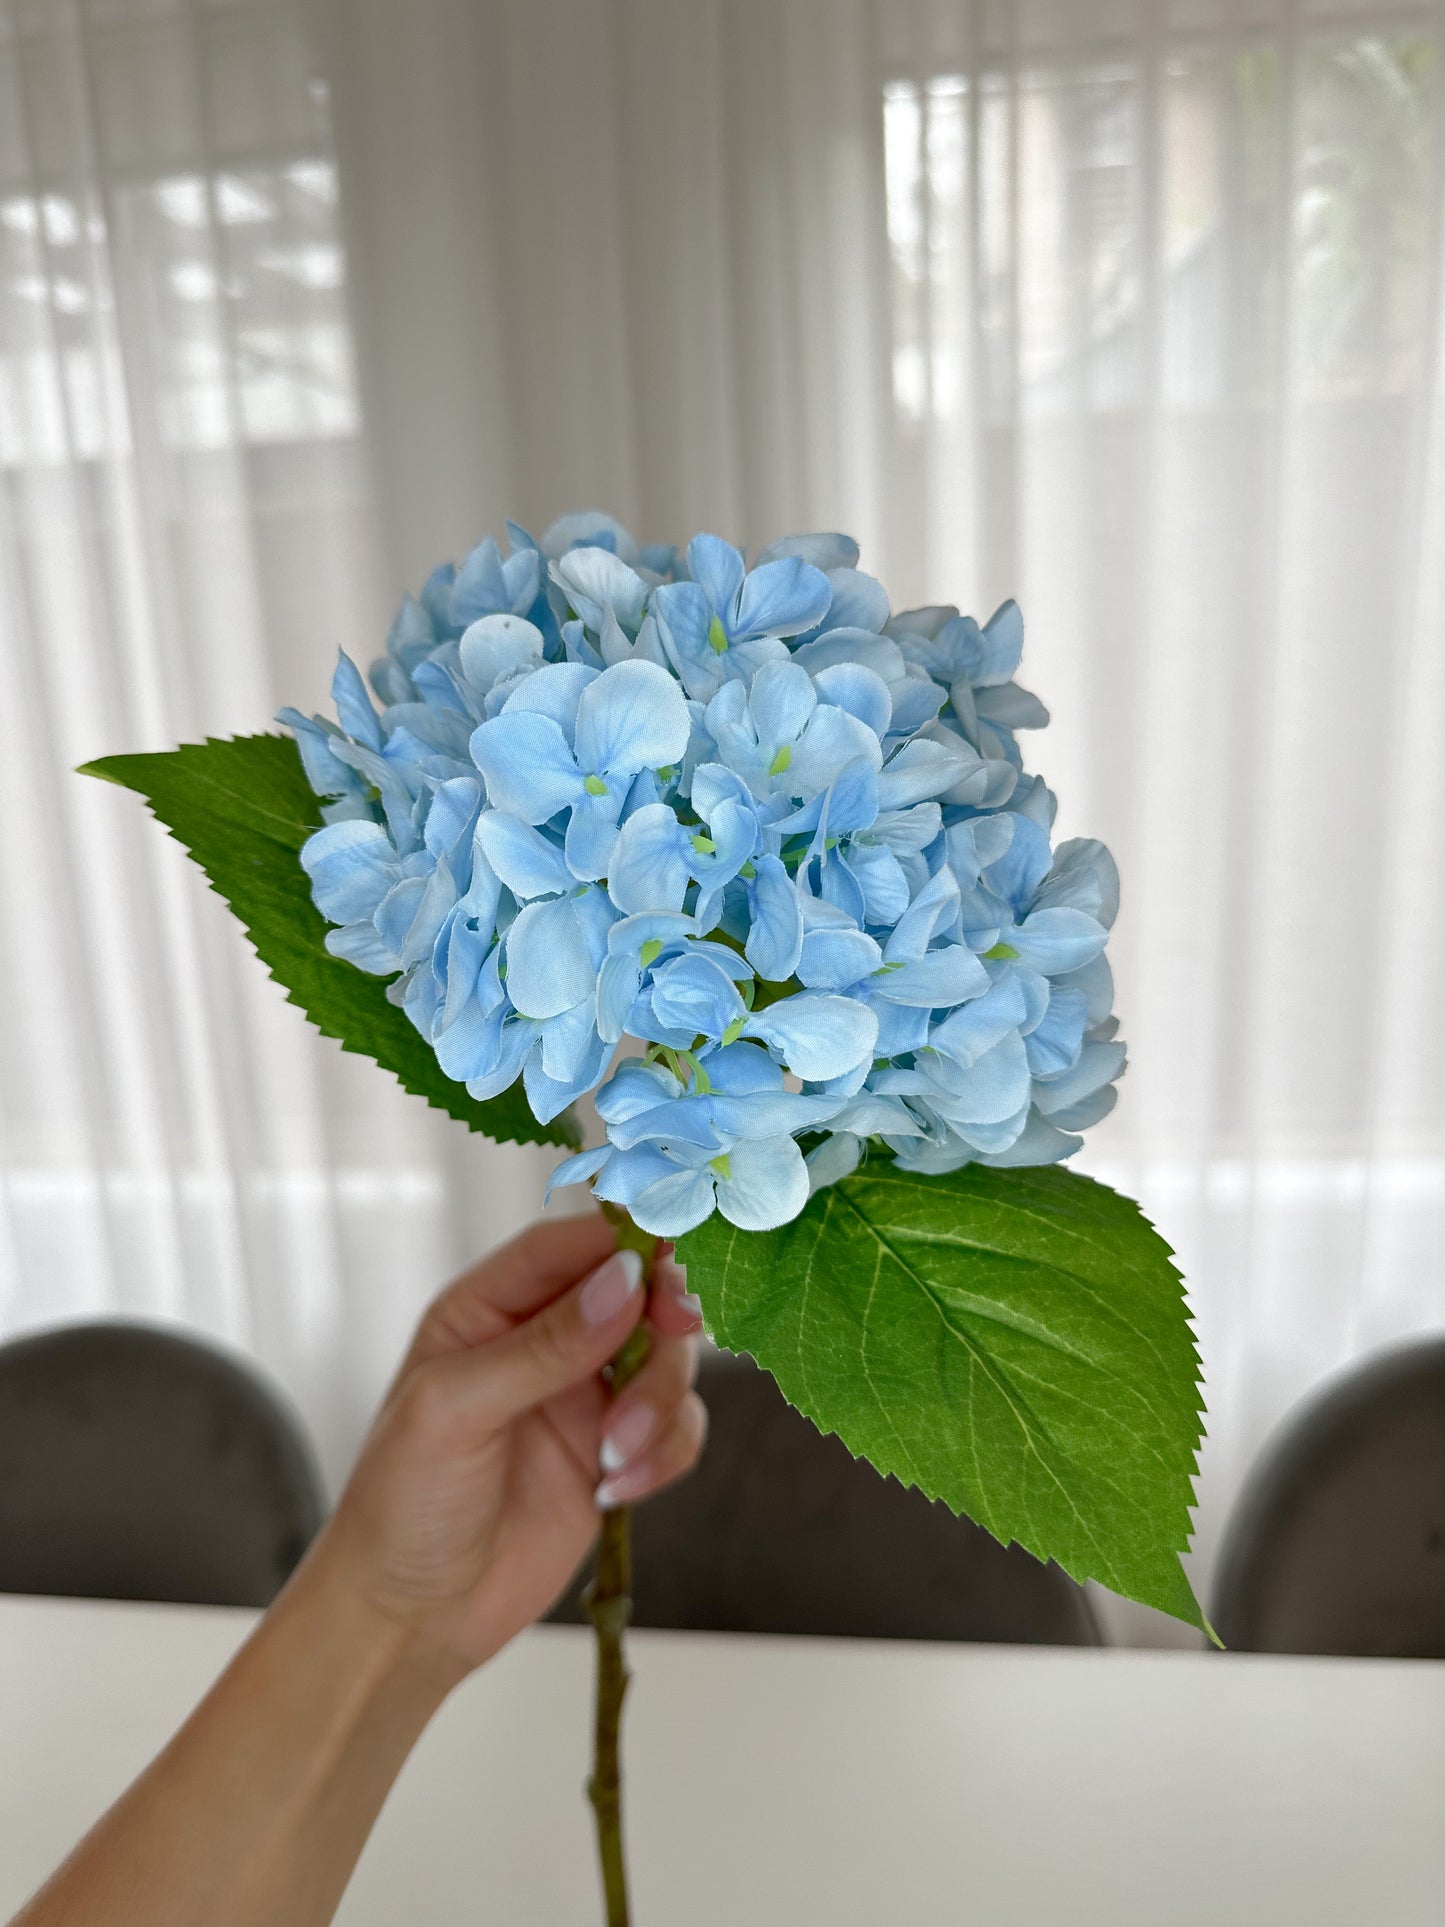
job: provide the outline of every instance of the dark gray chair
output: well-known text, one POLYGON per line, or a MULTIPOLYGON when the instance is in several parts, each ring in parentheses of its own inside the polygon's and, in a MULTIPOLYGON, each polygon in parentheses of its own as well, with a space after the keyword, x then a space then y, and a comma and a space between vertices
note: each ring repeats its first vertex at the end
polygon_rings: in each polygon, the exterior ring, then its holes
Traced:
POLYGON ((1221 1554, 1211 1618, 1228 1649, 1283 1653, 1445 1658, 1445 1338, 1391 1350, 1325 1391, 1288 1422, 1236 1504, 1221 1554))
MULTIPOLYGON (((718 1355, 705 1361, 699 1385, 710 1412, 709 1440, 701 1464, 689 1479, 639 1508, 634 1517, 634 1625, 716 1631, 1089 1645, 1100 1641, 1086 1594, 1057 1567, 1042 1565, 1015 1545, 1005 1549, 982 1530, 855 1459, 837 1437, 825 1437, 785 1402, 771 1377, 747 1360, 718 1355)), ((582 1574, 550 1617, 570 1623, 580 1621, 582 1574)))
POLYGON ((321 1494, 308 1446, 288 1413, 254 1372, 208 1345, 170 1330, 119 1321, 53 1328, 0 1346, 0 1592, 255 1606, 268 1604, 301 1557, 323 1517, 321 1494))

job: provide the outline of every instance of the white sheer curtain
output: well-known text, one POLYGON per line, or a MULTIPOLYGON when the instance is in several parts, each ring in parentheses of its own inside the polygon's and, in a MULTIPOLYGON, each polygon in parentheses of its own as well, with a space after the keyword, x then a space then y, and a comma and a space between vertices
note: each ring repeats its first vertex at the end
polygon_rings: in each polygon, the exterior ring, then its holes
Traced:
POLYGON ((752 542, 797 526, 847 526, 900 600, 1022 601, 1031 678, 1058 718, 1034 748, 1074 830, 1108 837, 1126 876, 1116 963, 1135 1068, 1088 1164, 1137 1192, 1182 1253, 1197 1309, 1212 1410, 1198 1525, 1204 1563, 1247 1458, 1294 1398, 1351 1355, 1443 1317, 1445 1118, 1436 1016, 1445 950, 1445 403, 1441 372, 1445 7, 1226 0, 973 0, 319 0, 312 11, 252 0, 10 0, 0 15, 0 634, 5 638, 2 1082, 6 1148, 0 1316, 8 1326, 101 1306, 183 1316, 257 1350, 297 1393, 338 1467, 410 1309, 447 1267, 536 1207, 543 1160, 468 1140, 314 1038, 264 981, 217 906, 130 801, 64 774, 88 754, 258 726, 283 698, 319 704, 335 644, 370 653, 396 590, 488 527, 593 502, 662 537, 708 525, 752 542))

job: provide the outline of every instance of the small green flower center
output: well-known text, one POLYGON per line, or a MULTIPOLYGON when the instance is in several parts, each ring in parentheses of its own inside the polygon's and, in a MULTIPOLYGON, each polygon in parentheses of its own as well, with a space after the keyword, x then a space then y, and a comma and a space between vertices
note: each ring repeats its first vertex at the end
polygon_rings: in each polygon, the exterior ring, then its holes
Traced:
POLYGON ((694 849, 700 854, 713 854, 716 850, 715 842, 709 837, 698 831, 691 836, 691 842, 694 849))
POLYGON ((589 774, 585 779, 584 788, 588 794, 595 796, 605 796, 607 792, 607 786, 604 780, 596 774, 589 774))
POLYGON ((741 867, 739 874, 742 878, 749 880, 755 879, 757 874, 755 866, 750 858, 741 867))
POLYGON ((730 1155, 723 1152, 709 1161, 709 1166, 722 1180, 731 1180, 730 1155))
POLYGON ((722 1034, 721 1043, 724 1048, 736 1041, 741 1034, 746 1020, 746 1016, 740 1015, 729 1023, 722 1034))
POLYGON ((713 651, 720 655, 726 652, 729 646, 729 640, 720 618, 715 613, 710 620, 708 631, 708 641, 713 651))
POLYGON ((786 772, 791 765, 791 746, 785 743, 777 752, 769 766, 768 775, 777 776, 786 772))
POLYGON ((982 955, 988 960, 1017 960, 1020 955, 1016 948, 1005 942, 999 942, 982 955))
POLYGON ((653 937, 642 944, 639 954, 639 960, 642 967, 647 969, 654 962, 661 953, 664 947, 663 940, 653 937))

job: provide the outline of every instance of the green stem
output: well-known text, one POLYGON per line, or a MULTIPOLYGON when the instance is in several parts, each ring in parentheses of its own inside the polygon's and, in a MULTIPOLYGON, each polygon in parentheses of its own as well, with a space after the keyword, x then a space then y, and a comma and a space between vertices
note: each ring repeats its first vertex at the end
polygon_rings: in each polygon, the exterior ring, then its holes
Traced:
MULTIPOLYGON (((623 1642, 631 1611, 630 1509, 623 1505, 604 1514, 595 1559, 594 1577, 585 1594, 585 1607, 595 1629, 597 1657, 593 1768, 587 1790, 593 1808, 606 1909, 606 1927, 629 1927, 630 1919, 623 1838, 620 1733, 622 1707, 629 1679, 623 1642)), ((639 1324, 612 1362, 609 1381, 614 1395, 635 1375, 648 1355, 647 1329, 639 1324)), ((604 1203, 602 1209, 614 1228, 617 1247, 637 1250, 650 1274, 657 1241, 634 1225, 626 1212, 604 1203)))

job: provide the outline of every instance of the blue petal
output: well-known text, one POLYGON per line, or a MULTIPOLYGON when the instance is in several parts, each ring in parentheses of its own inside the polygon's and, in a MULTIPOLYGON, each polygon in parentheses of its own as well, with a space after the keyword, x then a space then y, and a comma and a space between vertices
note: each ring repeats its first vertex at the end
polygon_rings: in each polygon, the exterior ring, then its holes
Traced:
POLYGON ((752 924, 745 945, 746 958, 762 979, 783 983, 797 970, 803 939, 803 921, 796 887, 779 858, 771 855, 757 859, 755 877, 746 884, 752 924))
POLYGON ((928 1042, 930 1012, 926 1008, 891 1002, 885 998, 870 999, 879 1018, 879 1036, 874 1048, 875 1058, 892 1058, 923 1048, 928 1042))
POLYGON ((859 663, 843 662, 820 669, 814 679, 818 693, 826 702, 846 711, 863 723, 881 740, 888 731, 893 717, 893 702, 887 685, 877 673, 859 663))
POLYGON ((544 1208, 549 1203, 555 1190, 590 1179, 612 1155, 610 1147, 605 1145, 584 1151, 563 1160, 554 1170, 549 1178, 544 1197, 544 1208))
POLYGON ((1060 1077, 1034 1083, 1034 1101, 1036 1106, 1046 1117, 1065 1112, 1121 1075, 1124 1070, 1126 1055, 1124 1044, 1116 1042, 1085 1042, 1075 1065, 1060 1077))
POLYGON ((894 1002, 927 1008, 945 1009, 979 996, 989 988, 988 974, 969 948, 961 944, 949 944, 886 970, 872 981, 878 994, 894 1002))
POLYGON ((826 575, 801 559, 791 556, 765 564, 746 575, 738 602, 735 633, 747 636, 789 636, 811 628, 827 613, 832 593, 826 575))
POLYGON ((539 1021, 554 1017, 595 992, 596 975, 572 903, 564 898, 528 904, 511 925, 505 938, 508 995, 519 1013, 539 1021))
POLYGON ((1077 1060, 1082 1047, 1086 1020, 1086 1006, 1083 994, 1076 990, 1053 988, 1043 1020, 1025 1035, 1025 1044, 1030 1070, 1036 1078, 1060 1075, 1071 1068, 1077 1060))
MULTIPOLYGON (((501 1057, 506 1008, 485 1011, 474 999, 465 1004, 451 1023, 433 1038, 433 1047, 444 1074, 461 1082, 489 1076, 496 1068, 501 1057)), ((506 1082, 511 1083, 520 1068, 520 1057, 506 1082)))
POLYGON ((470 738, 471 757, 486 780, 489 803, 533 825, 541 824, 584 795, 583 779, 561 728, 555 720, 543 714, 508 707, 501 715, 480 725, 470 738))
POLYGON ((709 606, 709 611, 719 614, 730 636, 733 632, 734 606, 746 572, 743 557, 736 548, 715 535, 700 532, 688 545, 687 560, 689 574, 709 606))
POLYGON ((574 876, 583 881, 595 881, 608 875, 618 837, 618 823, 624 799, 621 788, 609 785, 601 796, 585 792, 575 800, 565 837, 565 853, 568 866, 574 876))
POLYGON ((509 608, 510 602, 500 551, 494 538, 488 536, 473 548, 464 561, 452 584, 450 614, 453 625, 463 628, 480 616, 503 611, 509 608))
POLYGON ((890 607, 887 592, 877 578, 851 567, 828 570, 831 597, 825 620, 828 628, 850 627, 879 632, 889 619, 890 607))
MULTIPOLYGON (((720 1140, 753 1139, 803 1131, 829 1121, 843 1105, 844 1098, 832 1094, 779 1090, 734 1096, 715 1093, 706 1100, 707 1114, 720 1140)), ((714 1059, 708 1057, 704 1065, 710 1070, 714 1059)))
POLYGON ((683 1088, 679 1081, 661 1065, 643 1063, 635 1059, 623 1061, 599 1093, 596 1102, 597 1111, 609 1128, 621 1126, 678 1097, 683 1088))
MULTIPOLYGON (((942 1113, 966 1130, 970 1126, 1004 1123, 1018 1116, 1020 1129, 1029 1099, 1030 1081, 1023 1040, 1012 1032, 983 1054, 958 1078, 945 1103, 935 1100, 942 1113)), ((975 1138, 981 1148, 1004 1148, 975 1138)))
MULTIPOLYGON (((792 751, 790 765, 778 784, 790 796, 805 800, 835 783, 845 771, 858 766, 876 772, 883 761, 878 737, 868 725, 835 704, 819 704, 792 751)), ((830 807, 828 828, 835 834, 846 828, 859 828, 862 824, 840 822, 830 807)))
POLYGON ((394 949, 379 935, 374 922, 369 920, 329 929, 324 940, 325 948, 329 954, 344 959, 369 974, 392 975, 398 970, 398 958, 394 949))
POLYGON ((1017 951, 1020 961, 1045 975, 1055 975, 1074 971, 1089 963, 1104 947, 1108 936, 1102 925, 1082 911, 1065 908, 1045 908, 1035 912, 1007 933, 1007 942, 1017 951))
POLYGON ((461 845, 470 843, 481 802, 481 786, 474 778, 454 778, 440 784, 432 797, 427 816, 424 837, 425 847, 436 858, 450 860, 461 845))
POLYGON ((648 588, 636 572, 614 554, 602 548, 592 546, 573 549, 550 565, 549 574, 588 629, 600 635, 606 615, 611 612, 631 635, 636 633, 641 623, 648 588))
POLYGON ((648 1187, 678 1175, 679 1166, 677 1158, 668 1156, 649 1142, 626 1149, 611 1147, 606 1166, 593 1188, 597 1197, 630 1208, 634 1200, 648 1187))
POLYGON ((537 1041, 539 1027, 534 1021, 513 1017, 501 1023, 498 1041, 490 1062, 484 1070, 466 1080, 468 1093, 481 1101, 496 1096, 515 1082, 537 1041))
POLYGON ((680 957, 656 970, 652 991, 652 1007, 659 1021, 668 1026, 719 1041, 730 1025, 743 1016, 746 1008, 730 977, 708 958, 694 954, 680 957))
POLYGON ((524 1068, 524 1089, 533 1115, 546 1124, 597 1084, 605 1072, 612 1048, 600 1042, 591 1021, 591 1001, 544 1026, 541 1051, 530 1054, 524 1068))
POLYGON ((880 809, 899 809, 945 793, 981 767, 980 760, 972 749, 958 737, 946 743, 927 736, 914 738, 904 744, 886 763, 879 778, 878 795, 880 809))
POLYGON ((884 948, 885 958, 891 962, 903 962, 923 955, 936 935, 949 928, 958 912, 959 896, 957 881, 949 870, 943 868, 932 876, 897 923, 884 948))
POLYGON ((1049 1164, 1070 1156, 1081 1147, 1083 1139, 1060 1129, 1034 1111, 1030 1116, 1023 1130, 1007 1149, 996 1153, 981 1153, 977 1161, 995 1168, 1009 1168, 1049 1164))
POLYGON ((842 991, 858 983, 878 968, 882 961, 882 953, 875 940, 855 927, 843 923, 811 929, 805 936, 797 972, 802 984, 811 989, 842 991))
POLYGON ((709 650, 708 632, 713 611, 702 588, 693 580, 660 585, 653 593, 652 605, 663 631, 664 645, 670 643, 684 660, 700 661, 709 650))
POLYGON ((713 1175, 706 1170, 681 1171, 639 1192, 627 1207, 636 1224, 655 1237, 674 1239, 694 1228, 712 1214, 714 1203, 713 1175))
POLYGON ((684 695, 676 679, 654 664, 634 659, 608 668, 583 692, 578 708, 575 740, 578 763, 585 772, 634 774, 645 767, 655 768, 679 762, 687 749, 691 726, 684 695))
POLYGON ((980 636, 980 661, 972 679, 978 685, 984 687, 1006 683, 1014 674, 1021 659, 1024 637, 1022 616, 1017 603, 1011 599, 1003 603, 983 626, 980 636))
POLYGON ((560 662, 547 664, 508 688, 502 714, 530 712, 549 716, 558 726, 569 744, 574 741, 577 714, 583 692, 599 677, 600 671, 577 663, 560 662))
POLYGON ((540 631, 530 622, 512 614, 490 614, 472 622, 463 634, 458 645, 458 660, 462 675, 482 695, 489 693, 495 685, 525 670, 542 668, 544 664, 544 642, 540 631))
POLYGON ((762 1040, 777 1052, 789 1069, 806 1081, 822 1081, 843 1075, 871 1058, 878 1031, 877 1014, 856 999, 825 994, 803 993, 786 998, 749 1017, 744 1033, 762 1040))
POLYGON ((1023 991, 1016 977, 1010 976, 996 984, 982 996, 969 1002, 933 1027, 929 1035, 930 1046, 955 1060, 962 1067, 967 1068, 1025 1022, 1026 1009, 1023 991))
POLYGON ((311 879, 313 900, 323 916, 332 923, 347 924, 368 920, 398 875, 396 850, 384 828, 368 819, 352 819, 327 826, 310 837, 300 851, 301 864, 311 879))
POLYGON ((715 1093, 730 1096, 741 1096, 780 1092, 784 1090, 784 1073, 763 1048, 755 1044, 737 1042, 710 1054, 706 1061, 708 1073, 715 1093))
POLYGON ((977 715, 1000 729, 1010 730, 1043 728, 1049 723, 1049 712, 1039 698, 1015 683, 1008 683, 993 689, 979 689, 975 699, 977 715))
POLYGON ((333 798, 359 794, 365 789, 357 773, 333 754, 332 741, 338 734, 335 726, 306 716, 289 706, 278 712, 277 719, 293 732, 310 788, 320 797, 333 798))
POLYGON ((858 1167, 862 1152, 862 1138, 848 1131, 833 1131, 806 1156, 810 1194, 850 1175, 858 1167))
POLYGON ((543 896, 567 894, 574 885, 561 849, 534 827, 507 812, 490 809, 479 818, 476 828, 476 842, 483 850, 498 879, 521 901, 543 896))
POLYGON ((381 726, 360 672, 345 653, 341 651, 333 678, 331 692, 341 726, 353 740, 379 752, 383 746, 381 726))
POLYGON ((809 1193, 808 1173, 801 1152, 792 1137, 740 1141, 727 1153, 726 1175, 718 1175, 716 1186, 717 1206, 723 1216, 741 1229, 757 1231, 774 1228, 795 1218, 806 1204, 809 1193))
POLYGON ((1035 893, 1032 907, 1068 907, 1082 910, 1106 927, 1111 927, 1117 915, 1119 900, 1119 879, 1116 865, 1107 847, 1095 838, 1066 840, 1055 852, 1051 869, 1035 893))
POLYGON ((854 838, 840 856, 859 886, 864 901, 866 921, 882 928, 890 927, 906 910, 910 897, 908 878, 897 856, 886 845, 854 838))
POLYGON ((607 885, 613 901, 625 915, 653 912, 680 912, 690 877, 691 840, 667 804, 652 804, 637 810, 622 826, 611 856, 607 885))

